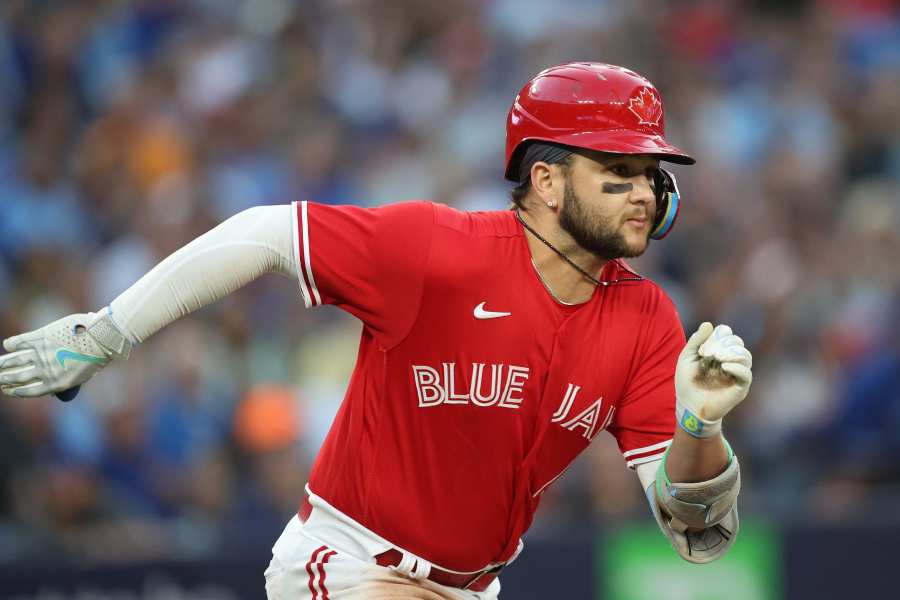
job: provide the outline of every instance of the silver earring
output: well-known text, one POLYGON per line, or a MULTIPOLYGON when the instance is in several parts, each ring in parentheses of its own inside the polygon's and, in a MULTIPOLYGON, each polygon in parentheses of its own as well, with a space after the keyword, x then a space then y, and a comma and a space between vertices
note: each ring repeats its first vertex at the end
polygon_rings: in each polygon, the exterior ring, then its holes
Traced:
POLYGON ((556 202, 551 200, 547 202, 547 206, 552 208, 556 206, 556 202))

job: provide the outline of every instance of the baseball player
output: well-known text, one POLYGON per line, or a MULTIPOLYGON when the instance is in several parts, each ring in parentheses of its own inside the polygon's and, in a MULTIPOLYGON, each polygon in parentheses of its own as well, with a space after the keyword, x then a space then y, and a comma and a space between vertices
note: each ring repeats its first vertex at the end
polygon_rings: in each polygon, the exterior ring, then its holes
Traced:
POLYGON ((686 341, 674 304, 659 287, 631 269, 623 259, 643 254, 651 239, 663 239, 675 222, 681 200, 673 176, 660 167, 660 160, 691 165, 695 160, 665 140, 663 101, 651 82, 628 69, 599 63, 573 63, 546 69, 523 87, 509 110, 505 176, 516 184, 511 211, 465 212, 424 201, 367 208, 298 202, 291 205, 255 207, 237 215, 175 252, 97 313, 76 314, 5 341, 0 373, 3 393, 19 396, 57 394, 67 398, 110 361, 127 359, 133 347, 173 321, 272 271, 296 278, 306 307, 335 304, 363 321, 358 358, 345 398, 312 469, 305 496, 275 546, 265 580, 269 599, 415 598, 492 599, 499 595, 498 573, 517 556, 542 494, 603 429, 614 435, 628 467, 635 469, 657 523, 680 556, 696 564, 718 559, 733 542, 738 531, 739 463, 721 433, 722 418, 746 396, 751 380, 751 355, 727 326, 705 323, 686 341))

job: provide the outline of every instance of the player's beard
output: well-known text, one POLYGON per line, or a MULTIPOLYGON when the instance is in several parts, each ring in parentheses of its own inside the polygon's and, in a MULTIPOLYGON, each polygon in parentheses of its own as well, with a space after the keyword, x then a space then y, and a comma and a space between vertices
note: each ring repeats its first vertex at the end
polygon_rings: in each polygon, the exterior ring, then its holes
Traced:
POLYGON ((590 214, 586 207, 585 202, 581 200, 575 192, 570 178, 566 178, 564 193, 564 200, 559 219, 560 226, 570 235, 579 246, 601 258, 607 260, 618 258, 633 258, 642 255, 649 245, 649 230, 647 236, 647 241, 640 247, 629 246, 621 232, 615 228, 612 219, 590 214))

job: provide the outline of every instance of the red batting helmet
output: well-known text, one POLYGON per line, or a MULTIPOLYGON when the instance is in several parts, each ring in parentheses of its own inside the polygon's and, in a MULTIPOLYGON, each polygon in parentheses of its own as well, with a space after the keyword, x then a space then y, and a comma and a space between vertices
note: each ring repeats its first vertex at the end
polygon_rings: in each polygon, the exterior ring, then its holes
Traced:
POLYGON ((518 167, 525 141, 538 140, 598 151, 625 154, 649 154, 674 163, 692 164, 696 161, 689 155, 667 142, 664 137, 664 110, 660 94, 650 81, 633 71, 617 66, 602 63, 578 62, 549 68, 541 72, 522 88, 509 111, 507 129, 505 178, 518 183, 518 167))

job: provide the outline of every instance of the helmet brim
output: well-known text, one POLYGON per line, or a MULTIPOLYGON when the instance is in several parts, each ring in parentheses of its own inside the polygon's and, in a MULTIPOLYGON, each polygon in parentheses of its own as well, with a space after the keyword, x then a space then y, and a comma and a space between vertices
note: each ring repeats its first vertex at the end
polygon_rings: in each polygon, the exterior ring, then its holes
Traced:
MULTIPOLYGON (((677 147, 667 142, 660 136, 652 134, 623 130, 606 131, 584 131, 556 137, 552 139, 539 137, 530 137, 522 140, 514 154, 519 155, 519 150, 527 141, 543 141, 570 146, 574 149, 583 149, 609 153, 635 155, 652 155, 663 161, 685 165, 692 165, 697 162, 693 157, 677 147)), ((518 161, 511 160, 505 177, 512 181, 517 181, 518 169, 517 165, 513 174, 513 163, 518 161)))

